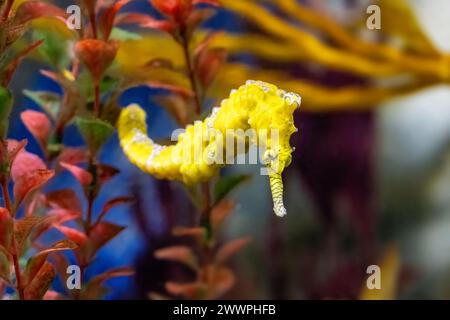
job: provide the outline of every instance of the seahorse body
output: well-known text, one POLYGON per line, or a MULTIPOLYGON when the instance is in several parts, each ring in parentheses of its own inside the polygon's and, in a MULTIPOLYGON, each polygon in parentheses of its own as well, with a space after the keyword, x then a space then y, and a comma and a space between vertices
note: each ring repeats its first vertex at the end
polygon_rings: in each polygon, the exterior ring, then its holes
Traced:
MULTIPOLYGON (((292 149, 289 142, 291 135, 298 130, 294 127, 293 112, 300 106, 301 98, 297 94, 289 93, 279 89, 274 85, 258 81, 249 81, 237 90, 232 91, 229 98, 222 101, 220 107, 214 108, 211 114, 203 121, 197 121, 192 125, 188 125, 183 133, 179 135, 177 143, 171 146, 162 146, 155 143, 147 136, 146 115, 142 108, 134 104, 127 107, 122 111, 118 121, 118 128, 120 143, 127 157, 142 170, 151 174, 160 179, 179 180, 189 185, 208 180, 227 162, 227 139, 246 144, 243 152, 247 152, 252 142, 265 150, 263 160, 269 171, 270 184, 274 205, 274 212, 279 216, 283 216, 287 213, 283 203, 283 194, 282 171, 290 164, 292 149), (251 129, 257 133, 243 142, 242 132, 251 129), (262 132, 266 133, 267 138, 263 139, 262 132)), ((239 152, 234 143, 232 156, 236 156, 239 152)))

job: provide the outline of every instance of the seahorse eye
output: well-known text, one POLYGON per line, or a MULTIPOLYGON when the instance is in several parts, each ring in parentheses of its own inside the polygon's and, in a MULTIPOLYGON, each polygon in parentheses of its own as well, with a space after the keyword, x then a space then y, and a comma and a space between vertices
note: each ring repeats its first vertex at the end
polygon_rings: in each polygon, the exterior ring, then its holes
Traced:
POLYGON ((278 158, 278 155, 276 151, 272 149, 268 149, 264 152, 263 156, 263 160, 264 164, 269 165, 278 158))

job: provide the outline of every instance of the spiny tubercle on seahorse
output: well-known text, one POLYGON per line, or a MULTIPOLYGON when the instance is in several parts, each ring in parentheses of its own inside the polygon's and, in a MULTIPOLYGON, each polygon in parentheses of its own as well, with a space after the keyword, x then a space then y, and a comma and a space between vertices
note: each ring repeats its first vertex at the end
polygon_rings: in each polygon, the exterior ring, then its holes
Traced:
POLYGON ((283 199, 282 171, 291 163, 291 154, 293 150, 290 145, 290 136, 298 130, 294 127, 293 113, 301 104, 301 97, 294 93, 288 93, 271 84, 249 80, 237 90, 232 91, 229 98, 222 101, 220 107, 214 108, 211 114, 203 121, 197 121, 192 125, 188 125, 185 131, 179 135, 177 144, 169 146, 160 146, 147 136, 146 113, 140 106, 133 104, 122 110, 118 122, 119 137, 121 146, 129 159, 142 170, 160 179, 179 180, 188 185, 206 181, 218 173, 218 170, 228 161, 211 161, 211 157, 215 157, 219 153, 223 155, 221 148, 227 145, 226 141, 230 138, 237 142, 243 138, 238 133, 250 129, 257 133, 246 145, 243 152, 247 152, 252 143, 265 150, 262 158, 268 172, 274 205, 275 215, 282 216, 286 215, 283 199), (268 139, 261 139, 259 135, 263 131, 267 132, 268 139), (194 156, 200 149, 201 157, 194 156), (211 135, 212 130, 216 133, 211 135))

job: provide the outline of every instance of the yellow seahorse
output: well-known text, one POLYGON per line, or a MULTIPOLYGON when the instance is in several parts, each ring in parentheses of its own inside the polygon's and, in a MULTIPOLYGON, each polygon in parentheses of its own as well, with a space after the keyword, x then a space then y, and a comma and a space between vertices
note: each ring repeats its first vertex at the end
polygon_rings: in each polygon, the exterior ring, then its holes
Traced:
POLYGON ((179 135, 177 143, 170 146, 161 146, 152 141, 147 135, 146 116, 145 112, 140 106, 133 104, 122 110, 118 122, 118 131, 121 146, 129 159, 142 170, 160 179, 179 180, 188 185, 206 181, 218 173, 219 169, 227 163, 230 146, 228 142, 233 141, 231 154, 247 153, 252 143, 265 150, 262 159, 268 170, 275 214, 279 216, 287 215, 283 200, 283 193, 282 172, 290 163, 292 150, 289 140, 292 134, 298 130, 294 127, 293 113, 301 105, 301 99, 299 95, 279 89, 274 85, 258 81, 249 80, 238 89, 232 91, 229 98, 222 101, 220 107, 216 107, 204 121, 197 121, 192 125, 188 125, 185 131, 179 135), (242 136, 242 131, 254 130, 255 134, 242 136), (246 147, 239 150, 235 143, 243 143, 246 147), (223 160, 224 150, 226 155, 223 160))

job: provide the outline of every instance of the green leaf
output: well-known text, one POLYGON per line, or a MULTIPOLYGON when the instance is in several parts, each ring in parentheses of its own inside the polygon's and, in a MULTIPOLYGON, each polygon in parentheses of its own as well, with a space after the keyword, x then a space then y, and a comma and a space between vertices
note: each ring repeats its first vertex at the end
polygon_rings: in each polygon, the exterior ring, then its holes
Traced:
POLYGON ((99 119, 91 118, 85 118, 77 117, 75 122, 89 149, 92 154, 95 155, 101 147, 110 137, 114 131, 114 127, 110 124, 106 122, 99 119))
POLYGON ((39 47, 39 52, 48 60, 51 65, 60 69, 65 69, 70 61, 70 56, 67 51, 68 45, 66 39, 56 32, 52 30, 34 30, 33 35, 33 39, 37 40, 44 39, 44 43, 39 47))
POLYGON ((101 93, 102 92, 108 92, 117 90, 118 86, 120 82, 119 79, 113 78, 114 77, 105 76, 102 80, 100 84, 101 93))
POLYGON ((110 38, 112 40, 124 41, 131 40, 138 40, 142 39, 142 36, 140 34, 132 32, 119 28, 115 27, 116 28, 113 28, 110 38))
POLYGON ((5 138, 5 137, 7 133, 9 121, 9 117, 11 110, 13 102, 12 94, 10 90, 1 86, 0 87, 0 138, 5 138))
MULTIPOLYGON (((94 103, 94 84, 90 75, 84 68, 78 76, 77 81, 77 85, 80 95, 84 97, 87 103, 94 103)), ((102 79, 100 83, 100 90, 101 94, 115 91, 120 90, 118 87, 121 81, 117 78, 105 75, 102 79)))
POLYGON ((214 190, 214 203, 216 204, 218 203, 226 197, 231 191, 242 183, 250 179, 252 177, 248 175, 233 175, 231 176, 222 177, 216 184, 214 190))
POLYGON ((51 118, 55 120, 57 118, 60 108, 61 101, 61 97, 55 93, 46 91, 37 91, 23 90, 23 94, 30 99, 35 103, 41 107, 45 112, 51 116, 51 118))

